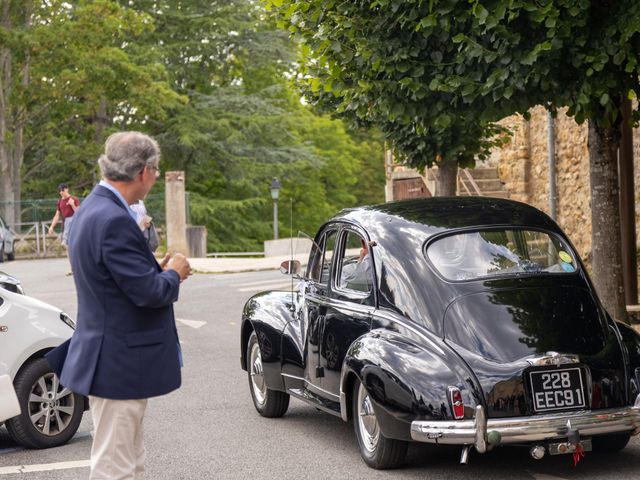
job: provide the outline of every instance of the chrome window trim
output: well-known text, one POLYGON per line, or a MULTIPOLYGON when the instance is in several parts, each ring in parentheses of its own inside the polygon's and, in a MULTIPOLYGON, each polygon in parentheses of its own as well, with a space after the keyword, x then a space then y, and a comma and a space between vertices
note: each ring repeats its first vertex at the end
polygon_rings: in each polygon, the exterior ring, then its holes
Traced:
POLYGON ((329 307, 365 315, 372 315, 376 312, 376 308, 372 306, 365 306, 338 299, 334 299, 313 293, 314 294, 306 294, 306 299, 314 303, 321 304, 329 307))
POLYGON ((337 292, 355 300, 363 300, 369 297, 373 297, 374 304, 377 304, 377 298, 375 286, 377 283, 377 277, 375 269, 374 254, 372 248, 369 246, 369 262, 371 266, 372 280, 370 277, 371 287, 369 291, 365 292, 340 287, 338 275, 342 271, 342 261, 344 257, 346 242, 346 235, 351 232, 357 235, 366 242, 369 243, 369 238, 365 231, 358 226, 351 224, 343 224, 339 231, 339 245, 337 257, 335 257, 333 267, 340 265, 340 272, 335 267, 331 280, 331 290, 337 292))

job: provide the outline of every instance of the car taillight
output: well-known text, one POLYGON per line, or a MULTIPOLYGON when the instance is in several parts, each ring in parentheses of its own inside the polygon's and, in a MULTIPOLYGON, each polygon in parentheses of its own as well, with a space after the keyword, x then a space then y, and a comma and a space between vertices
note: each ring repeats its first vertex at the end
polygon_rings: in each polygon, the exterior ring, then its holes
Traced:
POLYGON ((449 391, 449 400, 453 414, 455 419, 460 419, 464 418, 464 405, 462 397, 460 390, 456 387, 452 387, 448 387, 449 391))

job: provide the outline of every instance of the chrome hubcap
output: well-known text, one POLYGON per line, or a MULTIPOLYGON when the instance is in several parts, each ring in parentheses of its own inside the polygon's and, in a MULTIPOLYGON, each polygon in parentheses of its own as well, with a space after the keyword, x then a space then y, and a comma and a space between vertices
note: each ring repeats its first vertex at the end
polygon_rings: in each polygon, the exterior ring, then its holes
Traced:
POLYGON ((376 450, 380 433, 379 427, 371 400, 365 388, 361 383, 358 390, 358 394, 357 407, 358 405, 357 417, 359 424, 359 429, 361 434, 363 445, 368 452, 372 453, 376 450))
POLYGON ((265 401, 266 393, 266 388, 260 350, 257 342, 252 345, 250 355, 250 361, 251 367, 250 372, 251 380, 251 384, 255 399, 258 404, 263 405, 265 401))
POLYGON ((71 391, 60 384, 57 376, 53 373, 48 373, 39 378, 33 385, 31 389, 28 401, 28 412, 33 426, 41 433, 47 436, 54 436, 59 434, 65 430, 71 421, 75 407, 75 401, 74 396, 71 391))

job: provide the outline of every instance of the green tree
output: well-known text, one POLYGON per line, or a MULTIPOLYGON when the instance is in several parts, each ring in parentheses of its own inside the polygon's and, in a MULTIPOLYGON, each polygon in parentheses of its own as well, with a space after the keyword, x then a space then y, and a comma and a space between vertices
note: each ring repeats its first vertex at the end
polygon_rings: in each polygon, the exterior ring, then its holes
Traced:
MULTIPOLYGON (((164 116, 166 107, 177 104, 181 99, 163 80, 165 73, 162 65, 155 63, 137 64, 123 50, 123 44, 151 28, 149 17, 107 0, 69 2, 56 0, 45 2, 3 0, 1 4, 0 51, 0 197, 5 202, 18 202, 21 197, 23 179, 35 178, 31 193, 48 179, 48 189, 60 180, 82 183, 82 178, 95 178, 95 160, 96 144, 102 141, 106 129, 115 124, 135 126, 164 116)), ((19 219, 17 212, 6 203, 4 212, 10 224, 19 219)))
MULTIPOLYGON (((382 143, 379 134, 347 131, 341 122, 313 114, 289 84, 288 77, 294 72, 296 47, 253 0, 213 2, 202 0, 119 0, 34 2, 37 12, 30 12, 28 27, 17 27, 28 3, 5 0, 1 5, 12 7, 6 12, 11 21, 0 30, 4 51, 12 60, 10 74, 15 76, 26 64, 30 75, 23 89, 12 83, 10 114, 22 113, 23 152, 21 192, 30 197, 53 196, 52 186, 65 180, 75 193, 86 194, 98 179, 95 159, 101 150, 104 137, 116 129, 138 129, 158 137, 163 151, 163 168, 186 170, 192 222, 209 226, 209 248, 217 250, 261 249, 262 241, 271 237, 271 202, 267 187, 273 175, 282 181, 280 231, 289 232, 291 203, 293 199, 293 227, 313 234, 318 225, 337 210, 360 203, 382 201, 384 179, 382 143)), ((159 181, 154 193, 163 193, 163 184, 159 181)), ((151 212, 158 219, 163 213, 151 212)))
MULTIPOLYGON (((615 318, 626 319, 622 289, 620 236, 614 233, 618 231, 617 170, 615 156, 618 145, 621 97, 635 97, 638 91, 640 40, 640 4, 631 0, 612 2, 590 2, 583 0, 494 0, 463 2, 456 0, 378 0, 371 2, 341 2, 314 0, 273 0, 270 4, 275 7, 291 32, 307 46, 304 81, 320 103, 333 104, 336 110, 378 123, 386 134, 398 132, 406 138, 420 134, 423 126, 464 135, 454 144, 460 147, 470 137, 479 138, 473 125, 485 126, 516 112, 524 114, 534 105, 546 104, 553 109, 565 105, 578 122, 588 120, 591 181, 593 278, 604 304, 615 318), (469 122, 459 121, 465 115, 469 122)), ((419 148, 410 146, 405 155, 416 157, 415 164, 429 165, 429 159, 420 158, 419 148)))
POLYGON ((477 159, 485 159, 492 147, 503 144, 506 140, 506 129, 486 119, 482 111, 456 107, 458 98, 451 92, 435 92, 423 83, 434 63, 450 61, 438 50, 446 44, 427 45, 415 28, 420 25, 408 11, 420 2, 393 2, 392 8, 374 3, 352 2, 346 3, 294 0, 269 2, 269 6, 276 7, 282 22, 302 45, 302 60, 298 82, 309 101, 323 111, 336 113, 356 125, 374 125, 382 131, 391 144, 400 161, 419 170, 436 165, 440 165, 439 193, 454 196, 457 166, 472 167, 477 159))
POLYGON ((295 47, 255 3, 244 0, 214 3, 203 1, 161 1, 138 0, 127 3, 150 14, 157 28, 146 33, 134 49, 140 54, 155 58, 166 66, 175 89, 189 97, 189 103, 176 108, 168 121, 152 129, 161 142, 167 167, 186 171, 187 187, 190 192, 191 222, 208 226, 208 249, 213 250, 256 250, 262 248, 262 241, 271 237, 271 203, 268 188, 271 177, 278 177, 282 184, 280 207, 280 231, 289 232, 289 225, 312 234, 325 219, 341 208, 355 205, 358 201, 383 200, 384 176, 382 146, 375 134, 354 139, 341 123, 314 115, 291 90, 286 77, 293 69, 295 47))
MULTIPOLYGON (((189 187, 192 222, 207 225, 209 250, 262 250, 262 241, 271 237, 272 227, 271 200, 268 189, 271 178, 276 176, 282 183, 280 202, 280 231, 289 233, 289 227, 313 234, 321 223, 338 210, 359 203, 355 192, 360 173, 376 149, 375 142, 356 143, 340 122, 312 114, 282 83, 255 94, 242 96, 234 87, 220 89, 210 96, 193 97, 191 107, 171 117, 165 133, 159 136, 168 168, 184 169, 189 187), (191 108, 199 109, 195 115, 191 108)), ((362 192, 371 185, 364 180, 362 192)), ((379 182, 376 190, 383 192, 379 182)), ((380 159, 383 153, 380 149, 377 154, 380 159)), ((384 174, 381 160, 379 170, 384 174)))

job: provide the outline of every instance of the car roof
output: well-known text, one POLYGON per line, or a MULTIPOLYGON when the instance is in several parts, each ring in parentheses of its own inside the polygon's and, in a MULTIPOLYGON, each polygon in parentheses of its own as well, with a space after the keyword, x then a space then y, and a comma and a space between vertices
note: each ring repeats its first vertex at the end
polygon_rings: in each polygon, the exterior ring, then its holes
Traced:
POLYGON ((517 201, 488 197, 436 197, 392 202, 383 204, 346 209, 335 216, 332 220, 341 220, 360 225, 367 230, 395 230, 403 225, 422 230, 423 237, 427 238, 436 233, 450 230, 488 226, 523 226, 560 232, 554 221, 544 213, 532 206, 517 201))
POLYGON ((423 255, 423 248, 426 242, 435 235, 464 230, 496 227, 503 228, 524 228, 548 231, 566 239, 561 230, 551 218, 541 211, 529 205, 516 201, 487 197, 438 197, 386 203, 343 210, 326 224, 346 223, 362 228, 375 244, 374 257, 376 264, 380 305, 393 308, 414 321, 425 325, 438 334, 442 334, 442 319, 445 310, 452 300, 458 296, 487 288, 486 280, 454 283, 439 279, 423 255))

